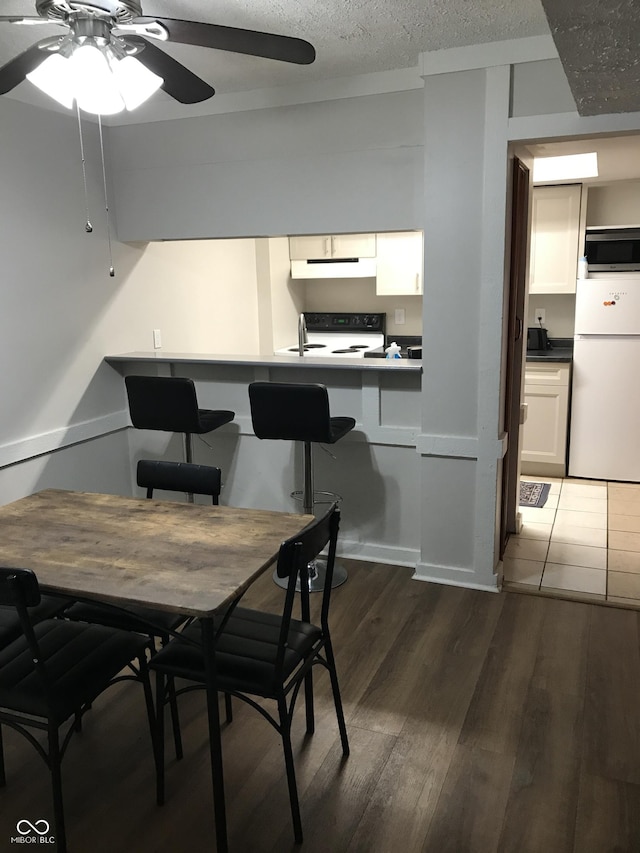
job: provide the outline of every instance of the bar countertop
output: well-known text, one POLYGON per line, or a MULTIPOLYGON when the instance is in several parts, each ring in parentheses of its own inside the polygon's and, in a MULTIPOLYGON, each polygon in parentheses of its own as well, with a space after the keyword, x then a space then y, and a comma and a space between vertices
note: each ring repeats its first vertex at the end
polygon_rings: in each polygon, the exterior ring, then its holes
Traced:
POLYGON ((105 361, 110 364, 124 362, 190 363, 221 365, 277 367, 318 368, 331 370, 340 369, 352 369, 362 371, 405 371, 421 373, 423 360, 407 359, 326 358, 311 356, 250 355, 231 355, 204 353, 178 353, 159 351, 136 351, 125 353, 105 356, 105 361))

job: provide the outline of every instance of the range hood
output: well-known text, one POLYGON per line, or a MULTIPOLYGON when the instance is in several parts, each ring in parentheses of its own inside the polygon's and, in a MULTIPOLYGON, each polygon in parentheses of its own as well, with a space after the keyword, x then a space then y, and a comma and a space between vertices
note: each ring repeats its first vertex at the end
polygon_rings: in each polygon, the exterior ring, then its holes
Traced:
POLYGON ((376 258, 331 258, 329 259, 291 260, 291 279, 315 279, 376 277, 376 258))

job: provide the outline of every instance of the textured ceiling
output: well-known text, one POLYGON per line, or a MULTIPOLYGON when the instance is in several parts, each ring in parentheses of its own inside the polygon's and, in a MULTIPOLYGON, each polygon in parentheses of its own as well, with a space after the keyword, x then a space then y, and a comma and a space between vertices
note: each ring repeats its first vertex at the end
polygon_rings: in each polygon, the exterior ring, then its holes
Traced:
MULTIPOLYGON (((553 36, 580 114, 640 111, 640 0, 142 0, 143 15, 173 17, 303 37, 316 47, 317 60, 307 67, 196 47, 168 44, 165 49, 215 88, 219 94, 301 84, 374 72, 416 67, 421 52, 548 34, 553 36)), ((40 39, 61 32, 60 27, 27 27, 1 23, 0 28, 0 66, 40 39)), ((34 14, 35 0, 0 0, 0 13, 7 15, 34 14)), ((24 82, 11 93, 16 97, 38 103, 32 86, 24 82)), ((158 93, 153 100, 175 105, 165 93, 158 93)))
MULTIPOLYGON (((143 14, 147 16, 173 17, 277 33, 306 39, 316 47, 317 58, 314 64, 302 67, 202 48, 177 45, 164 46, 170 53, 213 86, 218 93, 243 91, 416 66, 420 52, 550 33, 540 0, 142 0, 143 14)), ((0 66, 40 38, 61 33, 60 27, 27 27, 0 23, 0 66)), ((0 14, 33 14, 35 7, 33 0, 1 0, 0 14)))
POLYGON ((640 0, 561 0, 542 0, 552 34, 579 112, 583 116, 602 114, 640 111, 640 0))

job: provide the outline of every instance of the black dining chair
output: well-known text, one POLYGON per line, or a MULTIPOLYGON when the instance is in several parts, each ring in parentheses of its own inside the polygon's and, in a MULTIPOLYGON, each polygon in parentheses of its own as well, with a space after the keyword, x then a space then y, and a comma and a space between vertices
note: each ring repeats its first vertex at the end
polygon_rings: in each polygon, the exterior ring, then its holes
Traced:
MULTIPOLYGON (((188 621, 187 617, 142 606, 131 605, 126 610, 98 603, 78 602, 69 607, 64 614, 68 619, 114 627, 143 634, 150 637, 152 654, 155 650, 155 638, 164 646, 169 642, 170 637, 188 621)), ((158 460, 139 460, 137 467, 137 484, 147 490, 147 498, 151 499, 155 490, 182 491, 211 497, 212 503, 217 506, 221 489, 221 473, 220 468, 189 463, 158 460)), ((177 707, 174 691, 170 690, 174 739, 176 758, 181 759, 183 755, 177 707)))
MULTIPOLYGON (((326 513, 280 546, 277 573, 288 580, 283 609, 277 614, 237 607, 214 621, 216 633, 215 664, 218 690, 242 700, 261 713, 280 735, 282 740, 295 840, 300 843, 303 837, 291 739, 291 726, 296 700, 301 686, 305 686, 307 733, 314 730, 312 666, 320 665, 328 669, 344 757, 349 754, 349 746, 329 628, 329 610, 340 512, 334 504, 326 513), (328 544, 329 550, 318 626, 311 623, 307 572, 301 572, 300 619, 293 619, 294 603, 297 599, 296 586, 298 572, 328 544), (253 697, 275 700, 277 708, 273 715, 253 697)), ((158 802, 164 800, 163 707, 167 702, 165 679, 181 678, 194 683, 178 690, 176 695, 207 685, 200 626, 193 623, 153 657, 149 665, 157 673, 156 700, 158 728, 158 802)))
POLYGON ((221 470, 216 467, 191 463, 156 460, 139 460, 137 467, 137 484, 147 490, 146 497, 151 499, 155 490, 177 491, 211 497, 213 505, 218 505, 222 486, 221 479, 221 470))
MULTIPOLYGON (((29 609, 29 615, 33 624, 60 615, 70 605, 70 600, 62 597, 42 595, 38 605, 29 609)), ((15 607, 8 605, 0 605, 0 650, 22 634, 22 626, 19 616, 16 611, 15 607)))
POLYGON ((50 619, 34 622, 32 614, 42 601, 36 575, 31 570, 2 567, 0 571, 0 605, 13 607, 20 624, 20 635, 0 650, 0 786, 7 785, 2 744, 2 726, 7 725, 25 737, 37 750, 48 766, 51 774, 53 798, 54 832, 59 853, 66 853, 67 847, 62 793, 61 762, 72 735, 77 729, 77 721, 100 694, 117 681, 134 678, 142 683, 155 758, 154 729, 155 716, 146 658, 148 640, 141 635, 100 626, 50 619), (136 663, 136 675, 118 675, 134 659, 136 663), (42 745, 29 729, 36 729, 46 733, 46 745, 42 745), (66 723, 68 727, 62 738, 60 730, 66 723))

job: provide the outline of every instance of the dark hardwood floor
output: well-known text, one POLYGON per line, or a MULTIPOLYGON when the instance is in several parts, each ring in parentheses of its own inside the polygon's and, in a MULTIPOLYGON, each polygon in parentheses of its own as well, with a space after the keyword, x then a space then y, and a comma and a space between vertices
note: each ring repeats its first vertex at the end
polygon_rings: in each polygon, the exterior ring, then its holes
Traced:
MULTIPOLYGON (((512 593, 494 594, 412 581, 410 569, 347 561, 349 582, 334 591, 332 629, 352 751, 343 761, 325 672, 316 677, 316 734, 305 737, 303 707, 298 708, 294 734, 306 853, 606 853, 640 852, 640 612, 512 593)), ((155 806, 153 764, 141 693, 136 685, 120 685, 101 698, 85 718, 83 732, 72 740, 63 768, 70 853, 200 853, 215 850, 203 694, 190 693, 180 700, 185 760, 173 761, 169 734, 167 742, 167 802, 161 809, 155 806)), ((234 721, 223 733, 231 853, 286 853, 297 849, 293 843, 281 747, 277 734, 252 710, 236 702, 234 721)), ((0 790, 0 851, 19 849, 11 841, 18 820, 51 819, 49 775, 30 744, 5 728, 7 787, 0 790)), ((267 575, 247 593, 246 603, 276 608, 282 594, 267 575)))

